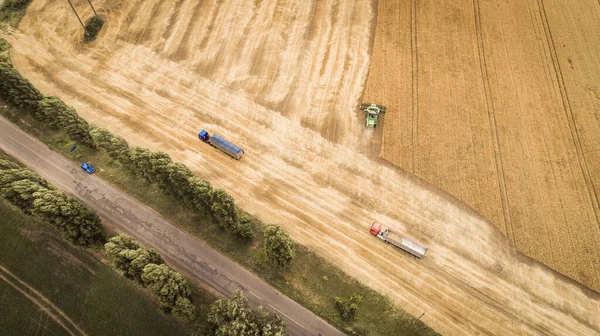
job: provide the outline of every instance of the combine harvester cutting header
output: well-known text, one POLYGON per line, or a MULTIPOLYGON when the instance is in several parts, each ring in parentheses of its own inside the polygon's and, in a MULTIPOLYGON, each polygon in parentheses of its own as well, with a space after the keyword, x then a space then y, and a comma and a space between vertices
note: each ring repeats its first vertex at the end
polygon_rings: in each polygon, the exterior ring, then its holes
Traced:
POLYGON ((420 259, 425 257, 427 253, 429 248, 415 240, 399 232, 397 232, 387 228, 383 229, 381 224, 377 222, 374 222, 371 227, 370 232, 375 236, 407 252, 420 259))

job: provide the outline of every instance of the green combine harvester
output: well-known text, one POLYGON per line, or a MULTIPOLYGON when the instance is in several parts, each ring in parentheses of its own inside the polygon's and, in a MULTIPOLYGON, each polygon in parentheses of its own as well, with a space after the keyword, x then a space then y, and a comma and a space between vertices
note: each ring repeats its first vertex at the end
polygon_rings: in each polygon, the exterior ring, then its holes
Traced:
POLYGON ((382 113, 386 112, 386 107, 374 104, 361 104, 360 109, 365 112, 366 116, 366 121, 365 126, 368 128, 375 128, 377 124, 378 116, 381 112, 382 113))

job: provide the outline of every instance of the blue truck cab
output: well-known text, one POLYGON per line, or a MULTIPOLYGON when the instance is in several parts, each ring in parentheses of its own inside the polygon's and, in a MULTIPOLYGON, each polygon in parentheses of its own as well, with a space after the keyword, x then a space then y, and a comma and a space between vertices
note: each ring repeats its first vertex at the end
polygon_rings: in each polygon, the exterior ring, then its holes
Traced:
POLYGON ((199 139, 205 142, 208 142, 209 138, 209 135, 207 131, 203 130, 201 130, 198 135, 199 139))

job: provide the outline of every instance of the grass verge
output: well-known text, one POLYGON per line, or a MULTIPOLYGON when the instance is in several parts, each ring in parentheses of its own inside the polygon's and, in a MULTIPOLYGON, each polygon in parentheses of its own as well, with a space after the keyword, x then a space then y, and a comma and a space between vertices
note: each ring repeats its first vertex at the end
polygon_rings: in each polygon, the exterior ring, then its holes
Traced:
MULTIPOLYGON (((39 292, 66 314, 77 325, 89 335, 190 335, 190 327, 173 318, 162 315, 157 309, 157 304, 149 293, 141 289, 132 282, 120 276, 110 267, 101 262, 101 254, 74 247, 65 242, 54 229, 23 213, 0 198, 0 265, 10 271, 13 275, 39 292)), ((42 334, 60 335, 67 334, 65 330, 16 289, 0 278, 0 329, 5 333, 17 335, 42 334)))
MULTIPOLYGON (((76 151, 70 152, 73 143, 63 131, 49 128, 28 115, 10 107, 0 108, 0 112, 25 130, 47 144, 54 150, 74 160, 74 165, 79 165, 81 161, 90 162, 97 170, 98 174, 125 192, 135 197, 156 210, 169 220, 205 241, 210 245, 230 257, 268 282, 285 294, 327 320, 348 334, 365 335, 436 335, 435 331, 394 305, 389 299, 352 278, 302 245, 296 246, 296 257, 290 269, 281 272, 265 265, 261 250, 264 238, 259 232, 251 243, 243 243, 233 235, 223 233, 207 216, 191 211, 147 181, 129 174, 125 169, 108 157, 104 151, 95 151, 80 145, 76 151), (336 297, 348 298, 355 293, 364 296, 354 320, 346 321, 342 319, 334 304, 336 297)), ((253 221, 254 230, 258 232, 264 228, 260 221, 253 221)), ((6 105, 0 101, 0 106, 6 105)))

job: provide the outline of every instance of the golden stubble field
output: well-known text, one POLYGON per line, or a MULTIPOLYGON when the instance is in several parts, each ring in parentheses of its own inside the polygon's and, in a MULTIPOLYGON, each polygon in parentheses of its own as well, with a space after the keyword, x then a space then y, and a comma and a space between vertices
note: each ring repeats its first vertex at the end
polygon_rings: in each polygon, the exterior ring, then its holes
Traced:
MULTIPOLYGON (((378 131, 365 130, 363 116, 357 109, 370 62, 370 48, 375 29, 375 3, 371 1, 211 1, 181 0, 172 2, 156 0, 140 1, 97 0, 94 4, 107 21, 97 41, 87 45, 81 44, 82 31, 67 3, 45 0, 33 0, 18 30, 10 35, 11 57, 19 71, 45 93, 59 95, 89 121, 121 135, 132 144, 162 150, 233 195, 238 205, 269 223, 279 223, 291 236, 362 282, 374 288, 417 317, 426 312, 422 320, 447 335, 480 334, 522 335, 529 334, 590 335, 600 329, 600 295, 520 254, 495 227, 447 197, 373 155, 378 131), (403 231, 431 247, 426 259, 415 259, 371 236, 367 230, 374 219, 403 231), (221 134, 242 146, 247 154, 238 162, 196 139, 200 128, 221 134)), ((86 0, 74 0, 74 5, 85 19, 92 13, 86 0)))
POLYGON ((598 197, 600 186, 600 21, 600 3, 594 0, 460 1, 412 1, 380 0, 377 30, 369 78, 364 99, 389 106, 385 121, 382 155, 386 160, 438 186, 469 205, 493 223, 524 253, 595 290, 600 292, 600 231, 598 197))

